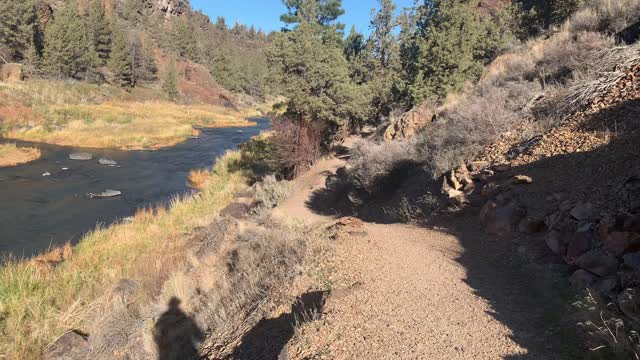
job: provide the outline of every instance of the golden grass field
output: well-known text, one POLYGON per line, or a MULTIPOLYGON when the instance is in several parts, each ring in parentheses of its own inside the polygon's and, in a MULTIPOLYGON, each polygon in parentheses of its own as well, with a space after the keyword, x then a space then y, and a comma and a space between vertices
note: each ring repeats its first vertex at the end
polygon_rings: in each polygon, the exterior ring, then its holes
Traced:
POLYGON ((40 150, 32 147, 19 147, 12 143, 7 144, 0 144, 0 167, 9 167, 27 163, 34 160, 40 158, 41 154, 40 150))
POLYGON ((17 84, 1 84, 0 89, 0 135, 10 139, 92 148, 113 148, 125 150, 150 150, 172 146, 198 134, 193 126, 210 127, 249 126, 254 125, 248 118, 263 115, 270 105, 262 104, 252 107, 233 108, 203 104, 178 104, 162 99, 162 94, 152 89, 135 89, 130 93, 117 88, 87 84, 44 81, 34 81, 17 84))
POLYGON ((34 259, 10 261, 0 268, 0 359, 39 359, 43 348, 69 329, 81 329, 94 308, 107 296, 111 287, 121 279, 131 279, 143 284, 140 297, 151 299, 159 292, 163 282, 177 265, 185 261, 186 248, 195 229, 210 223, 224 206, 229 203, 236 192, 246 185, 246 175, 241 171, 232 171, 242 155, 234 151, 219 159, 206 182, 201 184, 201 192, 191 196, 174 200, 168 209, 153 209, 139 212, 131 223, 124 223, 105 228, 99 228, 87 235, 73 248, 66 246, 34 259))

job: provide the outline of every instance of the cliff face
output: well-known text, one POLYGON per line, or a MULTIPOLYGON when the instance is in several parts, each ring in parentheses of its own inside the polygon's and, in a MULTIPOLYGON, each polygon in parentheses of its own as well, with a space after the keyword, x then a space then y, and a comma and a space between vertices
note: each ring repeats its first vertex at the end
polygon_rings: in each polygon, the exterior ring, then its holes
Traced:
MULTIPOLYGON (((189 0, 130 0, 132 1, 136 1, 144 5, 143 7, 164 13, 168 16, 180 16, 190 9, 190 5, 189 0)), ((65 0, 48 0, 43 3, 43 11, 54 11, 67 1, 65 0)), ((122 6, 127 0, 103 0, 107 9, 111 9, 117 6, 122 6)), ((89 0, 80 1, 80 5, 85 4, 89 0)))

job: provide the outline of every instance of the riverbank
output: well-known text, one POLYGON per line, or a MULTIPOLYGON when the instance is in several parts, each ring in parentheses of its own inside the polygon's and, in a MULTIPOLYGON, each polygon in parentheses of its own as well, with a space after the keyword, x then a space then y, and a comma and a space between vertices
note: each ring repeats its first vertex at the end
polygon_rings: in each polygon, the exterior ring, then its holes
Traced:
POLYGON ((10 167, 19 165, 27 163, 36 160, 40 158, 41 154, 40 150, 32 147, 19 147, 12 143, 7 144, 0 144, 0 168, 5 167, 10 167))
POLYGON ((153 150, 173 146, 191 137, 197 137, 200 133, 193 127, 231 127, 256 125, 248 118, 265 115, 265 110, 272 105, 269 101, 256 106, 229 106, 206 104, 179 104, 165 100, 161 91, 154 88, 137 88, 129 92, 107 85, 96 85, 68 82, 31 81, 22 83, 0 84, 0 135, 9 139, 88 148, 106 148, 126 150, 153 150))
POLYGON ((109 290, 122 279, 132 279, 139 287, 135 297, 149 300, 162 291, 163 284, 172 271, 188 260, 186 250, 198 228, 211 224, 222 208, 231 201, 234 194, 245 187, 247 182, 246 174, 236 166, 242 155, 237 152, 231 152, 218 160, 201 192, 192 196, 174 199, 168 208, 155 208, 138 212, 131 222, 96 230, 83 238, 77 246, 72 249, 68 246, 28 261, 11 261, 0 268, 0 312, 2 320, 0 324, 0 357, 30 359, 41 358, 44 347, 70 329, 87 329, 97 306, 109 296, 109 290))

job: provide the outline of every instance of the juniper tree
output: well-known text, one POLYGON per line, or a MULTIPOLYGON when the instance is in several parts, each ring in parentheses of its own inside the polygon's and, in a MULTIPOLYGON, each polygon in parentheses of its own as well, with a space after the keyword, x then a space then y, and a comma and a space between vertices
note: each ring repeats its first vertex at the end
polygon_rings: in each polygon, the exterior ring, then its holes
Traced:
POLYGON ((55 18, 49 23, 45 32, 44 66, 46 70, 51 76, 58 77, 71 77, 81 79, 88 79, 96 65, 96 56, 94 50, 93 42, 89 35, 88 28, 84 19, 78 14, 77 5, 74 1, 69 1, 58 11, 55 18))
POLYGON ((39 26, 36 11, 36 0, 31 0, 15 1, 3 0, 0 3, 0 55, 4 55, 6 61, 21 61, 25 59, 29 51, 32 51, 39 56, 42 50, 41 45, 38 41, 40 27, 39 26))
POLYGON ((114 21, 112 27, 112 41, 111 52, 109 62, 109 67, 114 75, 115 83, 123 87, 130 87, 135 85, 135 80, 133 74, 133 66, 128 37, 125 31, 121 27, 117 21, 114 21))
POLYGON ((93 0, 88 17, 88 26, 93 42, 95 52, 99 60, 99 65, 106 65, 110 55, 111 49, 111 26, 106 16, 102 0, 93 0))
POLYGON ((168 97, 170 99, 174 101, 178 99, 179 96, 178 87, 177 70, 176 59, 172 57, 167 67, 167 68, 162 88, 165 93, 168 97))

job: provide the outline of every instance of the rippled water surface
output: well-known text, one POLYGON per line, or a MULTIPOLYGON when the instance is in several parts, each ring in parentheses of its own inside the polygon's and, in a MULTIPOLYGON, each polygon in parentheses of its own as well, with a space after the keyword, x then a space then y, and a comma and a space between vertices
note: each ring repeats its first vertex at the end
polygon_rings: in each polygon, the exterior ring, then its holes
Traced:
POLYGON ((44 153, 40 160, 16 168, 0 168, 0 254, 12 254, 19 257, 28 257, 47 249, 52 245, 59 245, 69 241, 76 242, 85 233, 95 228, 97 224, 108 224, 134 214, 138 208, 163 202, 176 195, 190 191, 186 183, 187 174, 191 169, 210 167, 214 159, 268 128, 269 120, 261 119, 255 127, 236 128, 202 129, 199 139, 191 139, 174 147, 157 151, 118 151, 75 148, 36 144, 44 153), (85 194, 102 192, 108 189, 122 191, 122 197, 104 199, 91 199, 85 194), (92 153, 95 158, 90 161, 75 161, 69 159, 69 154, 80 151, 92 153), (97 160, 103 157, 113 159, 118 163, 118 167, 101 166, 97 160), (49 172, 51 176, 42 176, 49 172))

